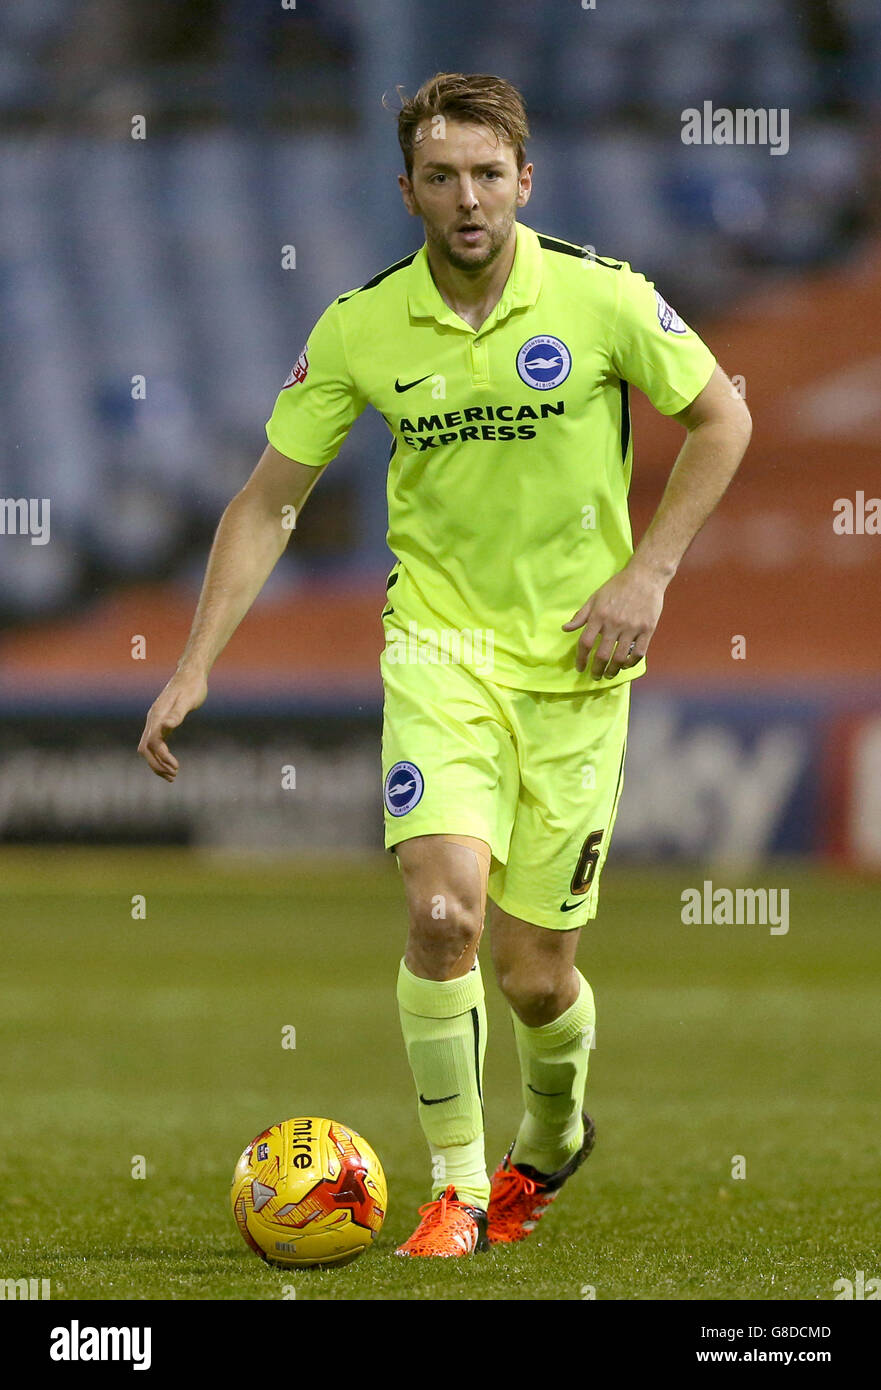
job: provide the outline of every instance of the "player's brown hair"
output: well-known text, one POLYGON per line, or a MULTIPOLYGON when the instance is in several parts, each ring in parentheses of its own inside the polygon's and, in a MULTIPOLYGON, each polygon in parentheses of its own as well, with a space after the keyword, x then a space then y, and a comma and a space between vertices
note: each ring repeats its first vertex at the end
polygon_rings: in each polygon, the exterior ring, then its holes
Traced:
POLYGON ((488 127, 501 139, 513 145, 518 171, 525 163, 525 143, 530 134, 523 99, 518 89, 504 79, 486 74, 437 73, 426 81, 412 97, 404 96, 400 87, 396 89, 402 103, 398 116, 398 137, 408 177, 412 176, 415 133, 421 122, 437 116, 460 122, 488 127))

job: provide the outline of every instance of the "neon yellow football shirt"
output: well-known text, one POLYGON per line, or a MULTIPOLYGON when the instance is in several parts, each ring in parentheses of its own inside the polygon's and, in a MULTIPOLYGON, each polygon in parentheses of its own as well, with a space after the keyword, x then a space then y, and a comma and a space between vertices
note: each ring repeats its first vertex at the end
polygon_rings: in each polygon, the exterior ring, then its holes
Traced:
POLYGON ((574 668, 579 632, 563 633, 560 626, 633 554, 627 499, 632 463, 628 384, 643 390, 660 413, 673 415, 688 406, 706 385, 716 364, 711 352, 643 277, 628 266, 518 224, 514 264, 497 306, 477 332, 445 304, 432 278, 425 246, 333 302, 317 322, 266 423, 268 440, 279 452, 306 465, 321 466, 335 458, 352 424, 369 402, 382 414, 393 436, 387 483, 390 549, 397 558, 386 625, 402 634, 433 632, 436 650, 451 652, 498 684, 529 690, 568 692, 622 682, 644 672, 644 661, 606 682, 574 668))

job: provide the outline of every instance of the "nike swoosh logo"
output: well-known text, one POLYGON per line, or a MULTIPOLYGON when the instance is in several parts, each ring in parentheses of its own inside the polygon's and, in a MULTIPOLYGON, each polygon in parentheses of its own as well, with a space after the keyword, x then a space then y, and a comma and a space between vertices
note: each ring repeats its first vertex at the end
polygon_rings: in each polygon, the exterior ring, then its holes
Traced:
POLYGON ((528 1089, 537 1095, 547 1097, 554 1097, 563 1095, 568 1093, 563 1091, 555 1093, 547 1093, 539 1091, 529 1083, 527 1083, 528 1089))
POLYGON ((431 1099, 427 1099, 420 1093, 419 1098, 420 1102, 425 1105, 432 1105, 446 1102, 456 1098, 461 1094, 456 1092, 452 1095, 446 1097, 431 1099))
POLYGON ((399 379, 396 379, 395 384, 395 391, 398 393, 406 392, 422 382, 429 379, 430 374, 416 380, 403 384, 400 383, 399 379))
POLYGON ((582 905, 581 901, 573 904, 567 904, 565 901, 561 906, 560 911, 570 911, 575 909, 582 905))

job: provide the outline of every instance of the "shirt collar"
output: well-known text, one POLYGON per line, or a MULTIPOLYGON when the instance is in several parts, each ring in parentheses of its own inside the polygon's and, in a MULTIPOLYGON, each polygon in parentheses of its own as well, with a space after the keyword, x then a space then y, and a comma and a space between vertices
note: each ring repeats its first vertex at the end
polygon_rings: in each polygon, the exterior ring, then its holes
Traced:
MULTIPOLYGON (((537 234, 530 228, 521 223, 515 223, 517 242, 513 264, 499 300, 484 328, 506 317, 515 308, 532 306, 537 301, 541 283, 542 256, 537 234)), ((444 301, 433 279, 429 265, 426 244, 422 245, 411 264, 409 273, 408 302, 411 318, 428 318, 462 329, 470 327, 444 301)))

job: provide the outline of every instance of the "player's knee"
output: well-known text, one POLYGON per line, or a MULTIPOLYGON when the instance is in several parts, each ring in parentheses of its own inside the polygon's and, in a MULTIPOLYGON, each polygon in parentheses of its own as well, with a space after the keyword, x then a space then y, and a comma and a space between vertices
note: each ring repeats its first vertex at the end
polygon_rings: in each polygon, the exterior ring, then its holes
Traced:
POLYGON ((538 1027, 559 1017, 567 1006, 565 985, 553 975, 535 970, 526 971, 515 965, 497 972, 499 987, 510 1005, 527 1026, 538 1027))
POLYGON ((411 919, 406 958, 408 968, 425 977, 440 979, 451 978, 461 972, 462 965, 473 961, 482 928, 479 911, 473 903, 449 893, 435 895, 430 899, 410 904, 411 919))

